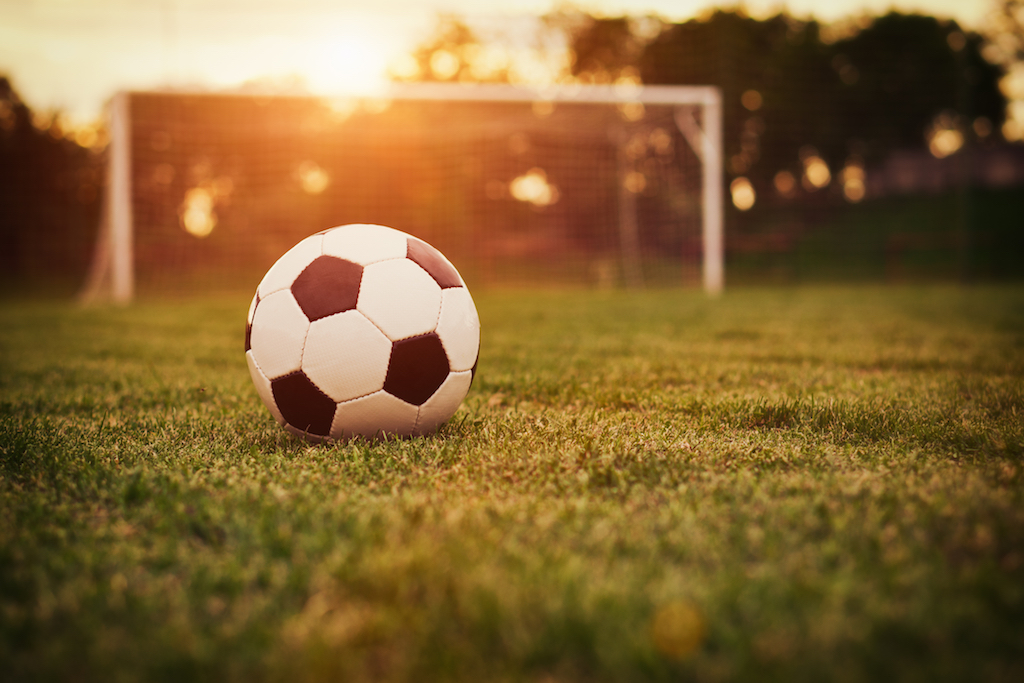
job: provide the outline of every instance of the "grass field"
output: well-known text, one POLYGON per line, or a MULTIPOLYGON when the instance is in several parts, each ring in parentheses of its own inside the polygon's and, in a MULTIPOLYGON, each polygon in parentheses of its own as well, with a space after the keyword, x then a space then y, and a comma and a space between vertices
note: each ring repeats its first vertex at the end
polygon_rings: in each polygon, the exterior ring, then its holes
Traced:
POLYGON ((148 302, 125 309, 81 310, 62 303, 0 303, 0 677, 8 681, 754 681, 1020 681, 1024 673, 1024 288, 738 289, 713 302, 696 292, 492 292, 477 296, 484 332, 479 374, 464 407, 436 437, 311 448, 278 428, 255 396, 242 353, 247 296, 199 302, 148 302))

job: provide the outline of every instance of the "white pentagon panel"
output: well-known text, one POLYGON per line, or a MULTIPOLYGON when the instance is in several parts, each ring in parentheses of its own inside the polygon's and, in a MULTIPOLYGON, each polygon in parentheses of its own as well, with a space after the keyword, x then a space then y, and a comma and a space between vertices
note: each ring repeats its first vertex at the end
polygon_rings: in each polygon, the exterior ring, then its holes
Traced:
POLYGON ((250 347, 256 362, 265 375, 271 379, 300 370, 304 343, 310 323, 288 289, 271 294, 261 300, 254 314, 250 339, 250 347))
POLYGON ((416 426, 419 409, 414 406, 383 391, 379 391, 364 397, 341 403, 337 407, 331 429, 331 437, 337 439, 359 435, 373 438, 382 434, 404 436, 412 434, 416 426))
POLYGON ((375 263, 364 268, 357 308, 391 339, 396 340, 431 332, 437 324, 441 303, 441 289, 431 276, 413 261, 404 258, 375 263))
POLYGON ((383 260, 405 258, 407 248, 407 235, 397 230, 383 226, 368 224, 353 224, 338 227, 327 231, 323 238, 323 253, 345 259, 364 266, 383 260))
POLYGON ((430 398, 420 408, 415 433, 420 435, 433 432, 442 424, 452 417, 469 391, 472 380, 472 374, 469 370, 462 372, 453 372, 430 398))
POLYGON ((270 294, 280 290, 287 289, 295 279, 311 262, 322 254, 323 235, 317 234, 306 238, 298 243, 283 255, 278 260, 265 275, 258 288, 258 294, 261 298, 265 298, 270 294))
POLYGON ((254 294, 249 307, 247 315, 247 324, 251 325, 256 307, 259 299, 259 294, 254 294))
POLYGON ((480 324, 476 308, 468 290, 464 287, 443 289, 441 310, 436 331, 441 340, 453 371, 470 370, 473 366, 478 355, 480 336, 480 324))
POLYGON ((246 353, 246 359, 252 380, 260 398, 270 411, 272 415, 279 424, 284 425, 285 421, 278 408, 274 399, 270 381, 263 372, 258 365, 251 350, 246 353))
POLYGON ((305 349, 302 359, 302 368, 308 378, 322 391, 338 402, 350 400, 382 389, 387 373, 392 343, 377 327, 356 310, 350 310, 312 322, 306 337, 305 349))

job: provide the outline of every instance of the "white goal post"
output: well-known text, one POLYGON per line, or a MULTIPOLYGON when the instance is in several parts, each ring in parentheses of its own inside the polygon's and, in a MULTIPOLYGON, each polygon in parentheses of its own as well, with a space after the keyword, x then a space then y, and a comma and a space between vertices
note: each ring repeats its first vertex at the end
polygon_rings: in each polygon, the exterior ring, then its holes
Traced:
MULTIPOLYGON (((535 87, 500 84, 394 83, 372 102, 441 103, 517 103, 531 106, 536 113, 568 105, 592 104, 618 106, 628 120, 635 117, 628 115, 628 107, 639 107, 641 118, 644 106, 667 108, 678 134, 700 163, 700 182, 701 278, 705 292, 714 296, 724 287, 724 213, 722 107, 720 90, 711 86, 670 86, 566 85, 535 87)), ((254 96, 241 94, 154 92, 118 92, 108 107, 110 140, 107 175, 101 224, 92 265, 81 298, 86 301, 104 298, 120 303, 130 302, 136 294, 137 266, 134 248, 139 228, 133 178, 137 177, 132 147, 139 139, 133 128, 133 101, 146 95, 238 98, 254 96)), ((642 277, 632 267, 638 244, 634 193, 623 191, 620 181, 617 202, 619 248, 622 254, 623 280, 627 286, 642 284, 642 277)), ((261 100, 296 98, 288 95, 273 95, 261 100)), ((311 96, 302 99, 332 101, 311 96)))

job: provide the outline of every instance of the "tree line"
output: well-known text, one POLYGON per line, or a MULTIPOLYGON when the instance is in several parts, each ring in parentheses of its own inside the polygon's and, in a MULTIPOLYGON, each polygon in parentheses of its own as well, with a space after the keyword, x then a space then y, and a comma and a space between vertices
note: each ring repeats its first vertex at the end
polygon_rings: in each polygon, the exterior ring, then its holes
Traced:
POLYGON ((17 290, 42 288, 59 291, 72 291, 79 285, 88 265, 98 225, 105 163, 101 148, 85 144, 62 126, 60 116, 36 113, 21 99, 8 78, 0 76, 0 288, 17 290))
MULTIPOLYGON (((1000 86, 1010 60, 992 61, 985 56, 991 42, 983 35, 934 17, 893 12, 837 28, 780 14, 761 21, 738 10, 716 10, 708 15, 679 23, 627 17, 601 18, 567 11, 545 17, 545 28, 563 33, 569 56, 563 76, 581 82, 612 83, 627 80, 645 84, 716 85, 722 90, 727 174, 747 177, 758 190, 771 190, 782 172, 800 180, 809 156, 823 160, 831 169, 876 164, 896 150, 926 149, 934 135, 945 133, 946 148, 998 144, 1008 101, 1000 86)), ((458 18, 448 17, 439 23, 436 33, 414 52, 418 67, 411 78, 427 80, 516 80, 512 66, 484 71, 472 62, 486 52, 486 42, 458 18)))

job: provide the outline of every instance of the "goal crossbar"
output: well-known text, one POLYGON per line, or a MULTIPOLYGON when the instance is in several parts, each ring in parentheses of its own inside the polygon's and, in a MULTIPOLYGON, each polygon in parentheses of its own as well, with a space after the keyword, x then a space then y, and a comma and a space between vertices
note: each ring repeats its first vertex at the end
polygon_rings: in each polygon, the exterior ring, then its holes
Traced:
POLYGON ((534 87, 526 85, 442 83, 423 82, 419 83, 396 83, 389 86, 381 95, 382 99, 520 102, 552 101, 603 104, 614 104, 626 102, 636 102, 649 105, 711 105, 720 103, 720 90, 712 86, 620 85, 595 85, 569 84, 534 87))

